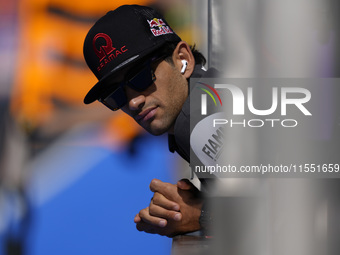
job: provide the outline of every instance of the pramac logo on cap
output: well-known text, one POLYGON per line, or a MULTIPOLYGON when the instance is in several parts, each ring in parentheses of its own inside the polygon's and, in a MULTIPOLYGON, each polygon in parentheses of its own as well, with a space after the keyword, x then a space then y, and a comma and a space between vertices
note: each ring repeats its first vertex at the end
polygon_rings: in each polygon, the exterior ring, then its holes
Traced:
POLYGON ((150 29, 154 36, 158 36, 168 34, 172 34, 173 32, 169 26, 161 19, 154 18, 154 19, 148 21, 149 24, 151 29, 150 29))
POLYGON ((93 48, 95 52, 99 59, 100 63, 98 67, 97 68, 98 71, 100 71, 109 63, 114 59, 128 50, 125 45, 118 49, 114 47, 113 46, 112 40, 107 34, 103 33, 97 33, 93 39, 93 48), (99 38, 105 39, 98 42, 101 43, 98 50, 96 43, 97 42, 99 38), (105 42, 104 44, 102 43, 105 42))

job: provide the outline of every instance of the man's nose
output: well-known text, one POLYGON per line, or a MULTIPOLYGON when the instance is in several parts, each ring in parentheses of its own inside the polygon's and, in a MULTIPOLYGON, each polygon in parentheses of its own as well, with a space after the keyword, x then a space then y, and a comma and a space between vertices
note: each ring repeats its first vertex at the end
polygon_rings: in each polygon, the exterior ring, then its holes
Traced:
POLYGON ((128 106, 131 111, 141 110, 145 103, 145 96, 142 94, 130 88, 129 88, 125 90, 127 91, 126 92, 128 100, 128 106))

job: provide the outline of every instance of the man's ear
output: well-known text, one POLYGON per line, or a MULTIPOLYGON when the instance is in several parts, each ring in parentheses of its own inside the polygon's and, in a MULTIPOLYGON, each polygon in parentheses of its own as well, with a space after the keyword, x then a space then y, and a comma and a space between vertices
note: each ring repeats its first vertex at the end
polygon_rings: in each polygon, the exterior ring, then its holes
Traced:
POLYGON ((173 53, 173 60, 175 67, 176 68, 180 71, 183 76, 187 79, 192 75, 195 65, 195 60, 190 47, 186 42, 182 41, 177 44, 177 45, 173 53))

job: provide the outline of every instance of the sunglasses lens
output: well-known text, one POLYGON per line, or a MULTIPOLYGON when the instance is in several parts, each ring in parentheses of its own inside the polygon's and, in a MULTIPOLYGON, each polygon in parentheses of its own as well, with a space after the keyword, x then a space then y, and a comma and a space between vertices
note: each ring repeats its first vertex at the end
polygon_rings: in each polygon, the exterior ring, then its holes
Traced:
POLYGON ((99 99, 99 101, 112 110, 115 111, 119 109, 124 106, 127 102, 127 98, 124 89, 125 84, 137 91, 141 92, 147 89, 156 79, 153 71, 151 66, 152 60, 146 64, 140 70, 136 71, 134 76, 126 81, 121 83, 111 94, 104 98, 99 99))
POLYGON ((150 64, 146 64, 148 65, 144 66, 142 70, 141 70, 133 77, 128 81, 128 85, 135 90, 140 92, 146 90, 155 80, 155 76, 151 67, 150 64))
POLYGON ((119 86, 118 88, 113 91, 110 95, 103 99, 98 100, 111 110, 115 111, 119 109, 124 106, 127 102, 127 100, 126 95, 122 86, 119 86))

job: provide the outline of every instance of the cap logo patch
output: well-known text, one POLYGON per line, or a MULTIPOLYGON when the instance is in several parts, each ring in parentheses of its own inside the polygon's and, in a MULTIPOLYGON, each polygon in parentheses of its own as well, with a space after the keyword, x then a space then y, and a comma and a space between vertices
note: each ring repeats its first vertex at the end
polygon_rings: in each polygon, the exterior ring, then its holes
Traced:
POLYGON ((112 41, 110 37, 107 34, 103 33, 97 33, 93 39, 93 48, 95 52, 99 59, 100 64, 97 68, 98 72, 102 69, 109 63, 114 59, 128 50, 125 45, 119 49, 113 47, 112 41), (99 38, 105 39, 98 42, 97 45, 99 44, 99 51, 96 45, 96 43, 99 38))
POLYGON ((161 19, 154 18, 154 19, 148 21, 149 24, 151 29, 150 29, 154 36, 158 36, 168 34, 172 34, 173 32, 169 26, 167 26, 165 22, 161 19))

